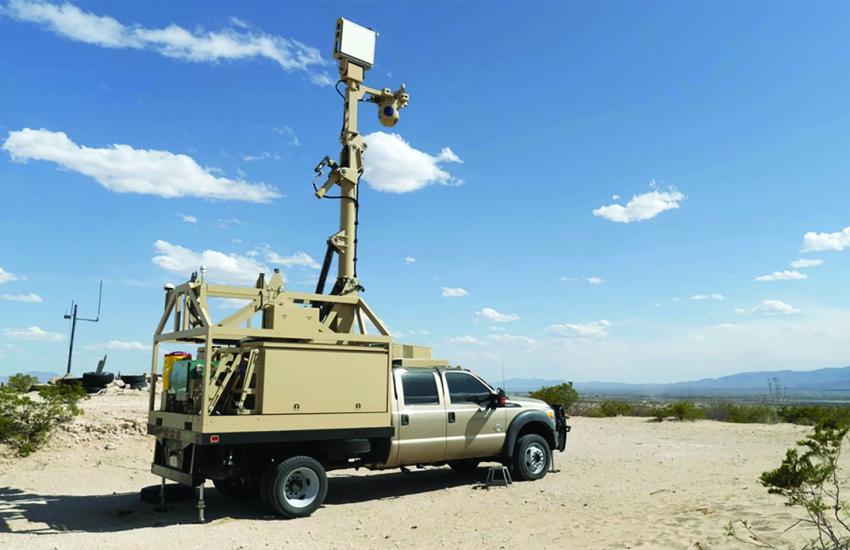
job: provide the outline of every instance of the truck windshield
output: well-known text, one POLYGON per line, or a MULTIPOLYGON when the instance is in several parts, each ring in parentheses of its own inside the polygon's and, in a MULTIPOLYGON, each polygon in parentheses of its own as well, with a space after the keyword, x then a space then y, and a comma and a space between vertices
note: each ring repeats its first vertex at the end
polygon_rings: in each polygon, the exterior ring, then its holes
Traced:
POLYGON ((476 378, 467 373, 461 372, 446 372, 445 376, 448 386, 450 396, 452 403, 458 403, 467 402, 480 403, 488 398, 491 393, 490 389, 476 378))

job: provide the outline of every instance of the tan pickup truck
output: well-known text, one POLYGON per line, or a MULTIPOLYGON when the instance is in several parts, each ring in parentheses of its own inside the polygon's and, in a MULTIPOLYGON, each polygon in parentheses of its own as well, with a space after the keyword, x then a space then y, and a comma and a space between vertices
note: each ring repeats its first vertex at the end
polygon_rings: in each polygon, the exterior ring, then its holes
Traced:
POLYGON ((508 466, 515 480, 536 480, 545 476, 550 469, 553 450, 564 451, 569 430, 563 408, 528 398, 509 397, 470 370, 447 366, 442 362, 416 361, 415 367, 398 360, 392 370, 392 427, 385 436, 369 432, 360 437, 337 439, 328 434, 310 440, 273 444, 254 443, 247 447, 233 449, 224 467, 213 467, 204 472, 204 476, 212 478, 217 489, 231 498, 258 495, 278 514, 284 517, 301 517, 309 515, 321 505, 328 489, 327 470, 360 466, 375 470, 413 466, 448 464, 455 471, 467 472, 476 468, 480 462, 496 462, 508 466))

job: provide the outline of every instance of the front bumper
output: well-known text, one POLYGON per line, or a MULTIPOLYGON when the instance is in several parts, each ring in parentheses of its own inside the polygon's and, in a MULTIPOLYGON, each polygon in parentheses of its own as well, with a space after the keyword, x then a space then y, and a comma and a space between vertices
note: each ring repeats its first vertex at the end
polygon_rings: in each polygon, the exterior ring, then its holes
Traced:
POLYGON ((566 449, 567 435, 571 430, 571 426, 566 423, 567 417, 563 406, 555 404, 551 406, 555 414, 555 424, 556 446, 558 451, 562 452, 566 449))

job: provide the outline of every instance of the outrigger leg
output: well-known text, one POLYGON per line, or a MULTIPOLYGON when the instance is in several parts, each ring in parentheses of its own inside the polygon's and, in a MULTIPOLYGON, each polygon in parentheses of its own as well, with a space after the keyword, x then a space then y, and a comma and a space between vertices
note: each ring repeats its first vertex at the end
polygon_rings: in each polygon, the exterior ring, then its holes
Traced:
POLYGON ((205 505, 204 500, 204 483, 201 483, 198 487, 198 502, 197 500, 198 519, 199 523, 203 523, 205 521, 204 514, 205 505))

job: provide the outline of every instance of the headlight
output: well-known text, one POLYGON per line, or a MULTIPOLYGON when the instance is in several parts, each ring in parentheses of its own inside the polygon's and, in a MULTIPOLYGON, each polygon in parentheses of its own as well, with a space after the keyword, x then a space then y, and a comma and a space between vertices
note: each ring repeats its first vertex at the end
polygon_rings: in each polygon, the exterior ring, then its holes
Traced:
POLYGON ((547 416, 552 419, 556 418, 555 417, 555 414, 553 409, 550 407, 548 407, 546 411, 547 416))

